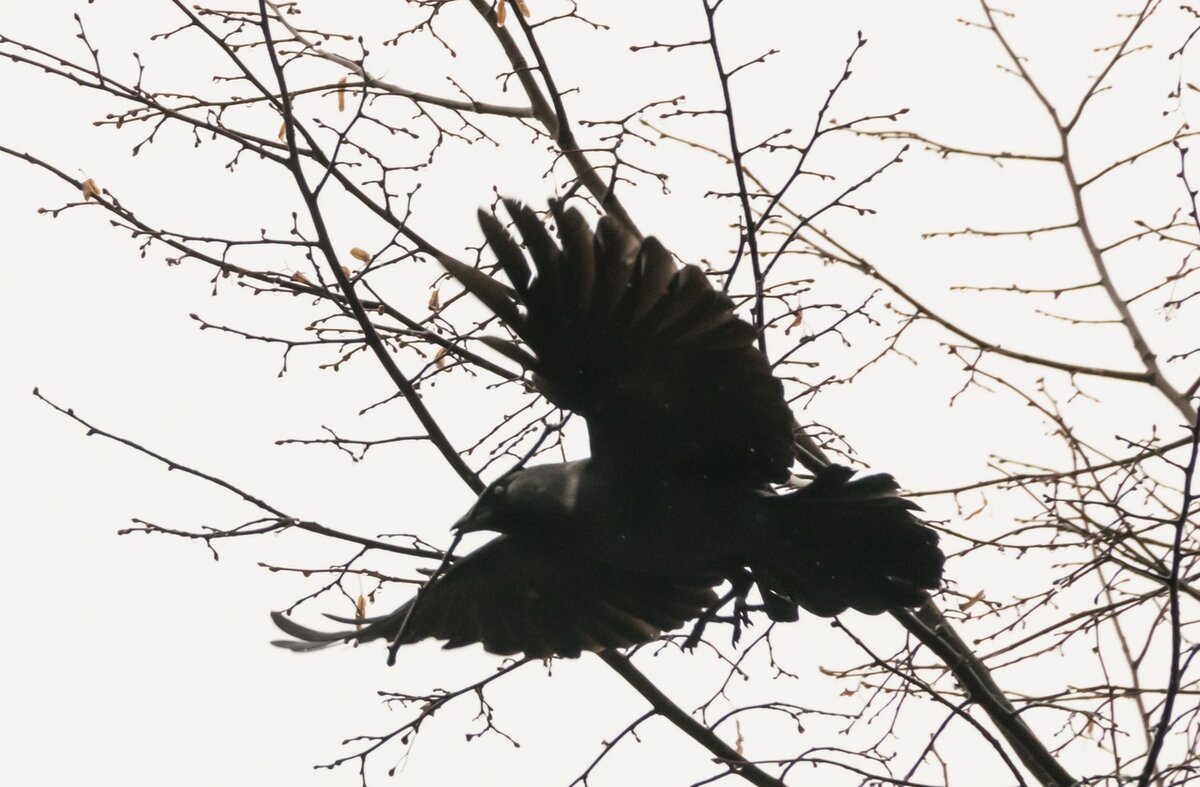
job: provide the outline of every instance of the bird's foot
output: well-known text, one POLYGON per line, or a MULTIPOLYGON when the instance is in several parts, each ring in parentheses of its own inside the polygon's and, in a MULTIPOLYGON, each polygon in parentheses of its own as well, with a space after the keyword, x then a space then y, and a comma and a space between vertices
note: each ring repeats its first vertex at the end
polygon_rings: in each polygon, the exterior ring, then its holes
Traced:
POLYGON ((705 629, 710 622, 730 623, 733 628, 731 639, 732 644, 736 646, 740 640, 743 626, 751 626, 750 612, 762 607, 747 603, 747 596, 753 584, 749 572, 740 572, 731 578, 732 588, 697 619, 690 633, 684 642, 683 648, 688 651, 694 650, 700 643, 705 629), (734 604, 732 615, 724 616, 718 614, 731 600, 734 604))
POLYGON ((742 634, 743 626, 748 627, 752 625, 750 616, 750 612, 753 607, 746 602, 745 594, 741 594, 735 599, 732 625, 731 644, 736 647, 739 642, 742 634))
POLYGON ((685 651, 690 652, 694 651, 701 641, 704 630, 711 619, 707 614, 697 620, 688 636, 685 640, 682 647, 685 651))

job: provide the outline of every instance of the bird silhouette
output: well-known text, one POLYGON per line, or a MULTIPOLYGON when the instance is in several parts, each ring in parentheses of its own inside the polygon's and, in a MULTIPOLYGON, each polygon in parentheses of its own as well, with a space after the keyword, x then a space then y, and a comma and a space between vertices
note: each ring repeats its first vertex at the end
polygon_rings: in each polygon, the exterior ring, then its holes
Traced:
POLYGON ((736 316, 733 303, 694 265, 679 266, 657 239, 640 239, 613 218, 601 218, 594 231, 579 211, 551 202, 557 241, 534 211, 518 202, 505 201, 525 250, 494 215, 480 210, 482 232, 511 286, 459 261, 442 260, 448 272, 506 325, 518 340, 487 337, 486 343, 530 373, 534 387, 551 402, 586 419, 592 455, 584 460, 514 469, 489 485, 455 526, 459 533, 493 531, 497 537, 444 567, 410 600, 388 615, 364 620, 328 616, 356 628, 327 632, 302 626, 283 613, 272 613, 277 626, 292 637, 274 644, 304 652, 339 642, 389 641, 389 664, 401 645, 435 637, 449 648, 479 643, 492 654, 561 657, 646 643, 695 619, 690 644, 730 599, 735 600, 735 638, 748 614, 747 593, 757 587, 761 607, 772 620, 796 620, 799 608, 827 617, 851 608, 870 614, 921 603, 940 582, 944 558, 935 532, 916 518, 890 474, 856 477, 853 470, 832 464, 795 489, 795 421, 769 361, 757 347, 755 328, 736 316), (722 597, 714 590, 726 581, 732 589, 722 597))

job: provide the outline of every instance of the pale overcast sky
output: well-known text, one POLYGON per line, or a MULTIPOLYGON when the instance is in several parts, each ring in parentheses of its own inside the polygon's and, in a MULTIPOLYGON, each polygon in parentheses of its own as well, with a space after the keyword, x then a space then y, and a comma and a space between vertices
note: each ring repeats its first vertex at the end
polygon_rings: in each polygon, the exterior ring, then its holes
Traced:
MULTIPOLYGON (((280 349, 197 328, 190 313, 212 322, 297 338, 320 311, 310 303, 242 291, 197 265, 167 266, 160 248, 147 253, 91 206, 54 218, 36 212, 78 198, 63 183, 26 163, 0 155, 0 212, 5 280, 0 296, 0 457, 3 466, 0 595, 8 640, 0 690, 0 782, 16 785, 354 785, 357 769, 312 770, 340 755, 344 737, 387 731, 410 717, 411 709, 381 707, 376 691, 426 692, 479 678, 501 661, 473 647, 446 654, 431 642, 412 647, 388 670, 382 647, 338 648, 301 658, 268 646, 275 633, 266 614, 317 588, 321 578, 268 572, 256 564, 317 567, 346 560, 355 549, 299 533, 221 545, 219 562, 198 542, 115 533, 134 517, 176 528, 229 527, 254 516, 237 498, 85 431, 32 397, 33 388, 103 427, 197 468, 213 471, 292 514, 365 535, 412 531, 439 547, 471 496, 428 445, 385 446, 357 465, 330 448, 274 445, 279 438, 319 436, 322 424, 353 435, 409 434, 416 423, 400 403, 358 419, 356 412, 390 393, 384 374, 365 356, 335 372, 317 369, 333 356, 297 350, 280 378, 280 349)), ((869 40, 833 113, 839 119, 909 107, 903 128, 982 149, 1054 154, 1054 142, 1031 94, 997 66, 1003 55, 993 39, 956 21, 979 18, 978 4, 959 0, 914 3, 726 0, 731 17, 722 33, 731 63, 777 47, 777 59, 737 95, 747 141, 808 124, 861 30, 869 40)), ((1095 332, 1088 344, 1054 321, 1033 323, 1023 303, 952 296, 948 284, 1005 285, 1026 276, 1052 287, 1081 277, 1071 242, 1017 238, 981 244, 921 239, 921 232, 1056 224, 1070 208, 1056 178, 1028 165, 940 158, 916 151, 856 199, 878 215, 832 215, 830 224, 862 252, 894 265, 885 272, 998 341, 1077 362, 1127 367, 1137 361, 1124 336, 1095 332)), ((250 160, 227 173, 231 150, 169 127, 135 158, 129 150, 145 131, 92 125, 117 107, 104 97, 7 61, 0 63, 0 142, 95 181, 145 218, 181 231, 283 234, 300 204, 283 174, 250 160)), ((379 784, 567 785, 644 706, 643 700, 595 658, 525 668, 487 693, 498 726, 522 745, 492 734, 468 743, 479 704, 467 697, 429 719, 411 749, 395 741, 371 765, 379 784)), ((990 456, 1041 456, 1051 430, 1036 414, 977 391, 947 407, 963 378, 932 338, 916 368, 896 357, 815 400, 805 415, 843 432, 867 465, 894 472, 909 489, 944 487, 985 477, 990 456)), ((695 0, 580 0, 582 10, 610 32, 570 23, 545 31, 548 51, 577 119, 613 117, 654 99, 686 94, 694 109, 712 95, 711 62, 700 52, 630 54, 630 44, 698 38, 704 23, 695 0)), ((34 3, 0 0, 0 34, 86 62, 72 13, 79 13, 107 68, 132 81, 139 52, 150 88, 204 90, 230 67, 194 33, 152 42, 148 36, 180 25, 178 10, 157 0, 34 3)), ((366 38, 380 76, 407 86, 448 93, 447 69, 488 100, 522 103, 518 90, 500 93, 493 78, 505 65, 467 3, 447 11, 439 29, 458 57, 418 38, 381 46, 413 11, 400 1, 348 3, 307 0, 301 21, 366 38)), ((538 201, 557 189, 542 148, 510 128, 498 147, 460 148, 411 178, 422 185, 415 205, 434 241, 457 253, 480 242, 472 214, 498 191, 538 201)), ((1183 29, 1173 6, 1142 37, 1150 44, 1096 109, 1078 155, 1085 170, 1153 143, 1187 120, 1188 105, 1166 95, 1196 58, 1167 60, 1183 29)), ((671 174, 669 195, 649 183, 623 195, 638 221, 686 260, 721 261, 733 243, 731 205, 702 198, 706 190, 732 188, 728 172, 703 153, 665 142, 634 154, 671 174)), ((1092 49, 1116 41, 1135 2, 1012 2, 1011 34, 1053 101, 1071 108, 1103 57, 1092 49)), ((779 635, 781 657, 799 682, 736 681, 714 712, 762 698, 851 713, 862 702, 817 669, 857 665, 862 655, 824 621, 807 617, 779 635)), ((659 720, 597 771, 592 784, 686 785, 714 772, 709 754, 659 720)), ((1125 386, 1086 382, 1108 406, 1080 404, 1074 416, 1116 451, 1115 433, 1141 437, 1179 421, 1158 399, 1125 386)), ((427 392, 426 401, 460 445, 472 443, 510 400, 460 373, 427 392)), ((1098 200, 1117 238, 1134 215, 1160 221, 1178 161, 1165 153, 1098 200)), ((712 656, 665 653, 638 663, 688 710, 707 700, 726 668, 712 656)), ((743 724, 747 757, 839 744, 842 721, 811 717, 800 735, 789 722, 754 717, 743 724)), ((833 142, 815 165, 844 177, 863 176, 891 156, 898 143, 833 142)), ((948 567, 963 592, 998 586, 1017 594, 1027 565, 1001 561, 948 567)), ((339 245, 379 248, 390 234, 360 212, 333 207, 339 245)), ((850 615, 846 623, 887 654, 900 640, 894 621, 850 615)), ((388 296, 422 314, 430 267, 412 275, 412 291, 388 296)), ((911 758, 941 716, 915 712, 914 745, 892 745, 911 758)), ((1196 328, 1194 317, 1152 327, 1166 347, 1196 328)), ((955 784, 1010 785, 1003 771, 988 764, 955 784)), ((1071 678, 1066 674, 1005 672, 1024 686, 1071 678)), ((377 612, 402 602, 409 591, 398 584, 379 596, 377 612)), ((858 777, 822 770, 813 784, 858 784, 858 777)), ((928 501, 933 518, 956 517, 953 500, 928 501)), ((839 344, 828 342, 821 360, 838 366, 839 344)), ((379 568, 411 572, 412 565, 379 559, 379 568)), ((554 3, 527 0, 536 18, 554 3)), ((871 289, 855 278, 846 300, 871 289)), ((321 609, 347 614, 331 597, 321 609)), ((1047 382, 1069 396, 1063 378, 1047 382)))

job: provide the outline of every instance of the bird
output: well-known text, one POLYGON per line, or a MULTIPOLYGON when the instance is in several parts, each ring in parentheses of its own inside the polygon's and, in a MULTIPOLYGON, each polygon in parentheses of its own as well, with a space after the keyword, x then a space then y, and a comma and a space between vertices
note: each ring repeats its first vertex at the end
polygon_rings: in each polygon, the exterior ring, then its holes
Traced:
POLYGON ((718 618, 735 623, 735 639, 754 608, 776 621, 797 621, 800 609, 827 618, 851 609, 870 614, 920 605, 941 582, 944 560, 936 532, 914 514, 920 507, 903 497, 892 475, 861 475, 837 463, 818 469, 807 483, 796 483, 796 422, 754 327, 737 315, 733 301, 696 265, 680 264, 655 237, 642 237, 610 215, 592 227, 579 210, 553 199, 548 207, 557 238, 536 211, 514 199, 503 201, 521 242, 492 211, 479 210, 481 231, 508 284, 454 258, 440 260, 448 273, 508 328, 514 338, 482 337, 488 346, 522 367, 541 396, 586 421, 591 456, 575 461, 517 467, 491 482, 453 527, 457 534, 492 532, 493 540, 443 566, 411 599, 389 614, 363 619, 327 616, 352 628, 326 632, 302 625, 283 612, 272 613, 276 625, 291 638, 273 644, 303 652, 342 642, 387 641, 389 665, 402 645, 433 638, 452 648, 479 643, 488 653, 529 658, 576 657, 583 653, 641 645, 694 621, 688 644, 694 647, 705 625, 718 618), (718 616, 730 599, 736 604, 732 619, 718 616), (747 601, 751 588, 757 588, 761 604, 747 601))

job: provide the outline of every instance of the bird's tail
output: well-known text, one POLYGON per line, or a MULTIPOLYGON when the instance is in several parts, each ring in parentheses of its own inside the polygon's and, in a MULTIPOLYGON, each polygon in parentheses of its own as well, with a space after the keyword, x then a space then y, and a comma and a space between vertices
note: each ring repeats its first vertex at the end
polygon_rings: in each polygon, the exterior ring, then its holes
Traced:
POLYGON ((911 514, 920 507, 899 495, 899 487, 891 475, 879 474, 853 478, 854 470, 834 464, 821 473, 814 482, 796 491, 770 498, 765 502, 773 509, 771 547, 752 569, 764 594, 785 597, 818 616, 834 616, 849 607, 874 615, 895 607, 918 606, 941 581, 944 557, 938 546, 938 534, 911 514))

